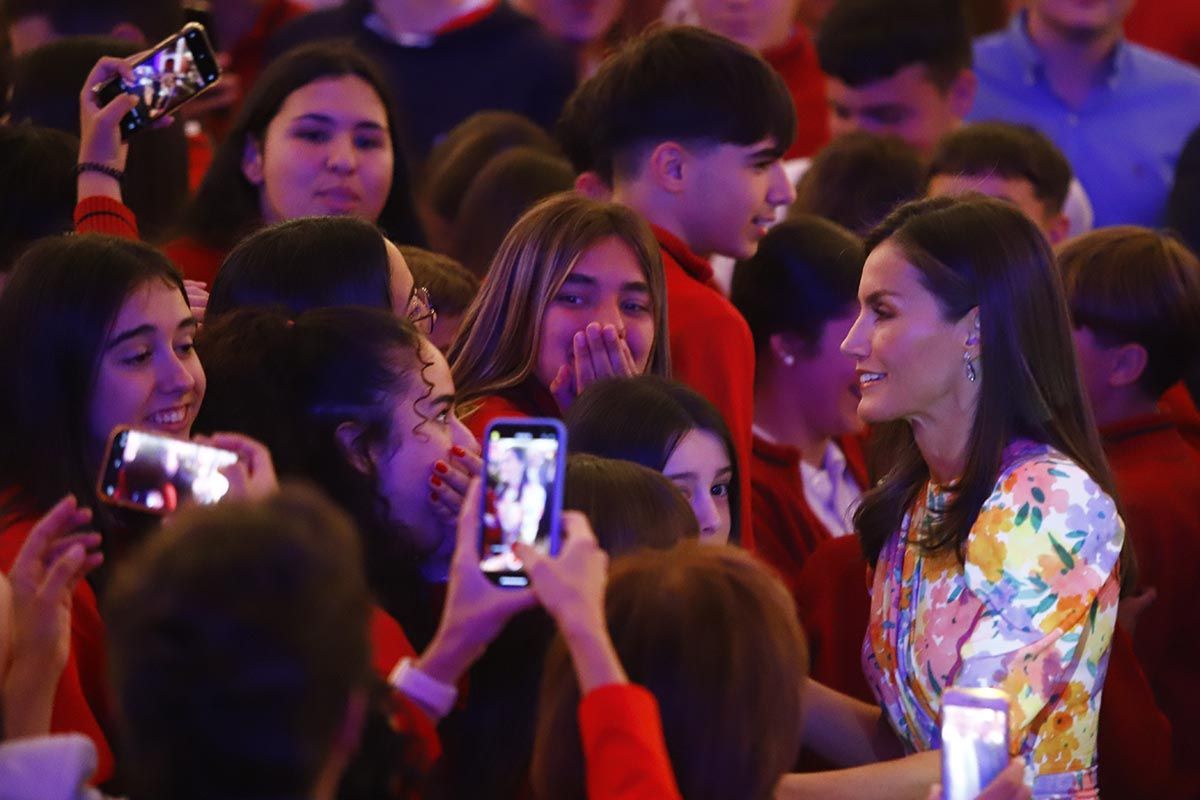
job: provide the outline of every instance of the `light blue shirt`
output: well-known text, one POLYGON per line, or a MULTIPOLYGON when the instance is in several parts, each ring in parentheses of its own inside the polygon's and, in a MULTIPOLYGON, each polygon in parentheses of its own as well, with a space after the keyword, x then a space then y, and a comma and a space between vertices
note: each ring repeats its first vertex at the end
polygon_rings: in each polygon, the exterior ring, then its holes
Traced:
POLYGON ((1094 206, 1096 227, 1120 224, 1161 225, 1179 153, 1189 134, 1200 126, 1200 70, 1135 44, 1121 40, 1116 47, 1106 82, 1094 88, 1081 108, 1070 108, 1054 93, 1045 77, 1041 54, 1027 32, 1025 12, 1015 14, 1008 28, 974 42, 974 68, 980 82, 976 99, 968 118, 973 121, 998 120, 1029 124, 1041 130, 1063 151, 1094 206))

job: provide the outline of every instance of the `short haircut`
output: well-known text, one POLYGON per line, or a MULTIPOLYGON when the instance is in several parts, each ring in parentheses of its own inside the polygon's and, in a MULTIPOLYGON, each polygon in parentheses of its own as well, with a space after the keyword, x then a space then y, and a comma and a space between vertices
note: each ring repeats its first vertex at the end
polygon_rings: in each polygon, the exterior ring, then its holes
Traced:
POLYGON ((220 315, 238 308, 279 308, 292 315, 311 309, 338 306, 365 306, 395 311, 392 307, 388 254, 383 234, 374 223, 351 216, 332 216, 292 219, 262 228, 241 241, 226 257, 213 283, 206 313, 210 324, 220 315))
POLYGON ((616 172, 633 172, 634 163, 642 148, 670 140, 749 146, 770 136, 780 156, 791 146, 796 134, 796 113, 789 91, 781 76, 754 51, 718 35, 692 26, 660 28, 633 39, 600 67, 599 71, 568 100, 560 120, 559 139, 577 171, 594 170, 610 184, 616 172))
POLYGON ((1062 214, 1072 179, 1071 167, 1066 158, 1050 139, 1033 127, 1003 122, 981 122, 967 125, 944 136, 937 145, 928 170, 929 180, 939 175, 998 176, 1007 179, 1025 179, 1032 185, 1035 195, 1050 215, 1062 214))
POLYGON ((691 506, 677 487, 660 472, 630 461, 606 458, 578 452, 569 457, 564 488, 563 508, 584 512, 591 523, 600 545, 612 558, 645 547, 665 549, 686 538, 699 538, 699 525, 691 506))
POLYGON ((475 113, 457 125, 433 148, 425 165, 421 195, 424 203, 445 221, 452 222, 456 219, 463 200, 472 182, 488 162, 512 147, 529 147, 551 154, 557 154, 558 150, 550 134, 530 119, 511 111, 492 110, 475 113))
POLYGON ((968 29, 960 0, 907 0, 900 6, 893 0, 837 0, 822 22, 816 42, 819 61, 824 72, 849 86, 856 87, 890 78, 903 69, 918 64, 924 66, 931 81, 944 93, 963 70, 972 67, 972 52, 968 29))
POLYGON ((736 265, 732 277, 731 300, 749 323, 757 354, 768 349, 770 336, 779 333, 794 333, 810 346, 818 344, 826 322, 844 314, 854 306, 865 257, 862 241, 854 234, 839 225, 815 216, 793 217, 773 227, 763 239, 755 256, 736 265))
POLYGON ((1147 350, 1148 360, 1138 386, 1149 398, 1157 398, 1186 375, 1200 358, 1200 260, 1176 238, 1134 225, 1099 229, 1069 241, 1057 253, 1074 327, 1089 329, 1100 343, 1111 347, 1135 342, 1147 350))
POLYGON ((71 232, 73 224, 72 214, 75 205, 76 183, 74 168, 80 143, 77 138, 61 131, 30 125, 2 125, 0 129, 0 204, 6 209, 0 217, 0 273, 7 273, 24 248, 42 237, 71 232))
POLYGON ((351 694, 369 683, 368 594, 351 520, 312 490, 285 488, 279 495, 258 503, 233 503, 184 511, 120 568, 107 599, 105 618, 109 636, 111 678, 120 709, 121 731, 136 796, 181 798, 306 796, 311 791, 343 724, 351 694))
POLYGON ((453 258, 414 246, 404 246, 399 248, 413 276, 415 286, 425 287, 429 293, 431 304, 437 313, 457 316, 463 314, 477 295, 480 287, 480 279, 453 258))
POLYGON ((788 214, 810 214, 826 218, 860 235, 865 235, 898 206, 923 194, 925 179, 924 168, 919 152, 898 137, 876 135, 865 132, 851 132, 836 138, 818 153, 797 186, 797 197, 788 214))

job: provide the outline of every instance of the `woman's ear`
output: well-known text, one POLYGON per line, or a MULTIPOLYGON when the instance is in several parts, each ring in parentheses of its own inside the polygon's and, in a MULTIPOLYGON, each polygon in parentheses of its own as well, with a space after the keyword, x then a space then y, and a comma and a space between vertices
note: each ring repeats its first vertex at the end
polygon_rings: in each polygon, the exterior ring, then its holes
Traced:
POLYGON ((348 463, 357 471, 365 475, 370 475, 374 470, 374 463, 364 436, 365 432, 359 423, 347 421, 339 424, 335 431, 335 436, 339 450, 348 463))
POLYGON ((248 134, 244 146, 241 167, 242 172, 247 181, 255 186, 262 186, 264 178, 262 147, 256 137, 248 134))

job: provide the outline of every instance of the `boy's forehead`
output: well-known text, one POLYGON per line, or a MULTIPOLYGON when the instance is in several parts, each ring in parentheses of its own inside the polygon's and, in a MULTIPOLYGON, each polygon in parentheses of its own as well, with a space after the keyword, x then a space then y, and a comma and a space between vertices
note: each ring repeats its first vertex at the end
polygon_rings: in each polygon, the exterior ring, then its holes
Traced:
POLYGON ((886 77, 856 85, 846 84, 833 75, 827 76, 827 86, 831 99, 838 101, 854 101, 860 104, 880 105, 885 104, 908 104, 932 94, 943 97, 947 94, 931 77, 927 68, 923 63, 917 62, 900 69, 886 77))

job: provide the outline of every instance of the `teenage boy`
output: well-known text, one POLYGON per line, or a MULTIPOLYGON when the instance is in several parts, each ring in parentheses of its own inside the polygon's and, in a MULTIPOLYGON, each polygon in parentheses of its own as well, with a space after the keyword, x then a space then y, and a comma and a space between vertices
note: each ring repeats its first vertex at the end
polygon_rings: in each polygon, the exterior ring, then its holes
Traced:
POLYGON ((696 389, 721 411, 734 437, 742 477, 743 520, 749 520, 749 457, 753 407, 754 347, 747 323, 715 286, 708 259, 716 253, 740 259, 752 256, 780 208, 789 205, 796 195, 780 161, 795 136, 796 120, 791 97, 781 77, 756 52, 698 27, 663 28, 635 40, 607 61, 568 103, 563 119, 564 145, 580 171, 593 170, 597 183, 611 188, 612 198, 635 209, 651 223, 662 250, 668 300, 670 345, 674 376, 696 389))
POLYGON ((1158 701, 1173 725, 1175 761, 1181 783, 1169 797, 1195 797, 1200 789, 1200 731, 1195 724, 1200 712, 1200 621, 1195 612, 1195 578, 1200 569, 1200 452, 1187 444, 1173 414, 1159 401, 1168 388, 1176 385, 1197 357, 1200 340, 1200 261, 1179 242, 1151 230, 1125 226, 1100 230, 1069 242, 1058 255, 1072 318, 1080 371, 1122 504, 1121 511, 1137 556, 1139 585, 1146 592, 1132 601, 1143 609, 1133 618, 1123 613, 1122 622, 1132 629, 1135 648, 1158 701))
POLYGON ((537 23, 499 0, 349 0, 343 5, 308 14, 286 25, 274 38, 271 48, 273 55, 303 42, 333 38, 347 38, 382 67, 398 100, 402 144, 418 164, 423 161, 436 141, 475 112, 494 109, 515 111, 546 127, 552 125, 576 81, 576 60, 570 49, 544 32, 537 23))
POLYGON ((969 124, 950 133, 939 142, 929 163, 927 195, 931 197, 954 196, 975 192, 1002 199, 1013 204, 1038 225, 1053 245, 1064 241, 1068 233, 1069 223, 1063 211, 1072 178, 1070 166, 1065 157, 1049 139, 1032 127, 999 122, 969 124))
POLYGON ((1061 0, 1030 0, 1005 30, 976 41, 973 55, 979 82, 978 96, 970 115, 972 119, 999 119, 1035 125, 1063 150, 1093 202, 1096 227, 1121 224, 1158 225, 1162 220, 1173 171, 1186 137, 1200 124, 1200 70, 1124 40, 1121 24, 1133 3, 1126 0, 1080 3, 1061 0))

